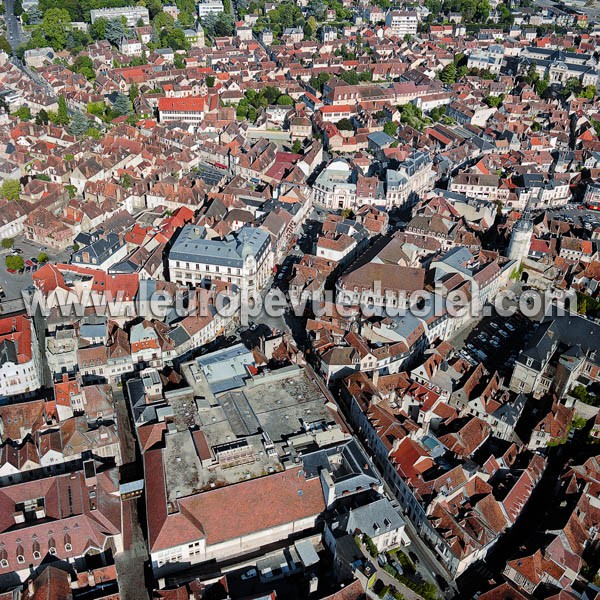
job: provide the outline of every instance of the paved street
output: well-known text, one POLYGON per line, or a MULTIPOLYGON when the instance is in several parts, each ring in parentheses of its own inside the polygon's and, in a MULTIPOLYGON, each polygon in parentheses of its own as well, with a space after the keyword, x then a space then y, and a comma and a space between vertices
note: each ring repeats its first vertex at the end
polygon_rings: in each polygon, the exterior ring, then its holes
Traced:
POLYGON ((14 0, 5 0, 5 7, 6 11, 5 15, 5 19, 7 31, 7 38, 13 49, 15 49, 21 44, 22 38, 21 26, 19 20, 14 15, 14 0))

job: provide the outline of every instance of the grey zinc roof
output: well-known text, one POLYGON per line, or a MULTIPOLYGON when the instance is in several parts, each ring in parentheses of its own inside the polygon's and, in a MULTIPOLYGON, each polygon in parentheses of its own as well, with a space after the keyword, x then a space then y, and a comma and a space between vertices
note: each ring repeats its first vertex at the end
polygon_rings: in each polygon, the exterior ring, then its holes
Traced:
POLYGON ((242 227, 236 235, 228 236, 224 240, 206 239, 206 231, 205 227, 188 224, 184 227, 169 253, 169 259, 176 260, 214 264, 224 266, 241 268, 245 259, 248 255, 258 257, 262 255, 270 244, 270 237, 264 230, 248 226, 242 227))
POLYGON ((382 498, 374 502, 354 509, 349 512, 346 527, 347 533, 353 534, 357 529, 372 538, 382 534, 402 528, 406 523, 386 498, 382 498))

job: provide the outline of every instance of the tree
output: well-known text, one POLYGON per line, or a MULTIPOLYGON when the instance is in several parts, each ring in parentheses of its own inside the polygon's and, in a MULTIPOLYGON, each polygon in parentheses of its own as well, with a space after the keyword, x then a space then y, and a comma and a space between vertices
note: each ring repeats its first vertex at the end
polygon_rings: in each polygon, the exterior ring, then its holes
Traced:
POLYGON ((298 154, 302 152, 303 145, 302 144, 301 140, 297 139, 293 143, 292 147, 292 151, 294 154, 298 154))
POLYGON ((87 78, 89 80, 95 79, 95 73, 92 60, 89 56, 85 55, 79 55, 75 60, 73 64, 73 70, 87 78))
POLYGON ((215 84, 215 76, 211 75, 208 75, 205 80, 206 84, 208 88, 213 88, 215 84))
POLYGON ((134 82, 134 83, 131 84, 129 91, 129 98, 132 103, 139 95, 139 88, 138 84, 134 82))
POLYGON ((160 38, 161 43, 164 47, 168 47, 176 51, 179 50, 183 50, 188 51, 190 48, 190 44, 186 37, 183 30, 174 28, 166 28, 161 31, 160 38))
POLYGON ((21 106, 20 108, 16 110, 13 114, 23 121, 30 121, 32 117, 31 111, 29 107, 27 106, 21 106))
POLYGON ((174 67, 178 69, 184 69, 185 67, 185 62, 184 57, 181 53, 176 53, 174 56, 174 67))
POLYGON ((318 26, 318 24, 316 18, 312 15, 307 18, 305 33, 307 30, 309 37, 310 37, 314 36, 317 30, 318 26))
POLYGON ((440 74, 440 80, 447 85, 455 83, 457 74, 457 70, 454 63, 450 63, 443 68, 440 74))
POLYGON ((1 50, 10 55, 12 52, 12 48, 10 44, 4 35, 0 35, 0 50, 1 50))
POLYGON ((51 8, 45 12, 41 27, 44 34, 51 46, 56 50, 62 50, 67 46, 68 34, 71 29, 71 19, 68 11, 61 8, 51 8))
POLYGON ((351 131, 355 130, 351 122, 348 118, 344 118, 340 120, 336 123, 338 130, 351 131))
POLYGON ((126 189, 130 189, 133 184, 133 180, 131 176, 127 173, 125 173, 122 177, 120 182, 122 187, 126 189))
POLYGON ((21 187, 19 179, 5 179, 0 188, 0 197, 8 199, 10 201, 14 201, 19 200, 20 196, 21 187))
POLYGON ((14 245, 14 239, 12 238, 3 238, 0 243, 2 248, 5 249, 11 249, 14 245))
POLYGON ((351 85, 356 85, 359 83, 359 79, 358 75, 355 70, 348 70, 350 71, 345 71, 340 75, 340 79, 351 85))
POLYGON ((89 30, 91 35, 93 39, 98 40, 106 40, 106 31, 109 23, 108 19, 104 18, 100 18, 96 19, 94 23, 90 25, 89 30))
POLYGON ((49 258, 49 256, 44 252, 40 252, 38 255, 37 259, 39 263, 44 263, 48 262, 49 258))
POLYGON ((127 32, 125 26, 121 20, 117 19, 114 19, 107 22, 105 33, 105 38, 114 45, 117 45, 123 37, 125 37, 127 32))
POLYGON ((132 106, 130 101, 128 97, 122 93, 119 92, 116 97, 113 106, 114 110, 120 114, 118 115, 129 115, 132 111, 132 106))
POLYGON ((395 137, 398 129, 398 124, 392 121, 389 121, 384 124, 384 129, 383 129, 386 134, 390 136, 395 137))
POLYGON ((45 109, 41 109, 36 116, 35 121, 37 125, 47 125, 49 122, 49 116, 46 110, 45 109))
POLYGON ((288 95, 282 94, 277 99, 277 105, 284 106, 293 106, 294 102, 292 98, 288 95))
POLYGON ((24 260, 22 256, 18 255, 10 255, 5 257, 5 262, 6 268, 18 271, 22 270, 24 267, 24 260))
POLYGON ((578 96, 584 98, 591 100, 593 100, 596 95, 597 91, 597 89, 595 85, 588 85, 579 92, 578 96))
POLYGON ((77 113, 76 111, 70 124, 70 129, 71 133, 77 137, 82 137, 87 131, 89 127, 89 121, 82 113, 78 111, 77 113))
POLYGON ((504 97, 502 94, 499 96, 489 95, 484 98, 484 102, 491 108, 496 108, 498 107, 502 104, 504 97))
POLYGON ((174 20, 171 15, 161 11, 154 17, 153 21, 153 25, 159 29, 168 28, 174 28, 174 20))
POLYGON ((59 96, 58 101, 58 109, 55 122, 59 125, 66 126, 70 121, 68 113, 67 105, 64 96, 59 96))

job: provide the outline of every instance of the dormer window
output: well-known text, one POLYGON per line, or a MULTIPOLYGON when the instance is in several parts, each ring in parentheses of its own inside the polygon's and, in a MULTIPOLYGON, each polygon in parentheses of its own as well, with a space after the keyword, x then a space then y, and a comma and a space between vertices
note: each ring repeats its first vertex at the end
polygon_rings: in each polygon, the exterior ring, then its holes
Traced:
POLYGON ((25 562, 25 559, 23 555, 19 554, 18 556, 17 554, 17 563, 22 564, 25 562))
POLYGON ((0 567, 4 568, 8 568, 9 564, 8 560, 4 559, 0 560, 0 567))
POLYGON ((49 554, 54 555, 56 555, 56 548, 52 546, 49 549, 49 554))
POLYGON ((34 551, 33 554, 33 558, 37 560, 39 560, 41 557, 41 553, 38 551, 34 551))
POLYGON ((70 552, 72 549, 72 545, 70 543, 66 543, 65 546, 65 550, 66 552, 70 552))

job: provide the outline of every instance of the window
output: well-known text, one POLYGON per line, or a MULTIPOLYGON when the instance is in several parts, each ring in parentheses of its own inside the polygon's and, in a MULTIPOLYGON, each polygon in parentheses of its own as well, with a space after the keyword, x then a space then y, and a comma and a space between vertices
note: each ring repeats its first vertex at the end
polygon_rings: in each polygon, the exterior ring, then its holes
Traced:
POLYGON ((4 559, 0 560, 0 566, 3 568, 7 568, 9 565, 8 561, 9 560, 4 559))
POLYGON ((49 548, 49 554, 54 555, 56 555, 56 548, 52 546, 52 547, 49 548))
POLYGON ((17 555, 17 563, 21 564, 25 562, 25 559, 23 555, 17 555))
POLYGON ((66 543, 65 546, 65 551, 70 552, 72 549, 72 545, 70 543, 66 543))
POLYGON ((33 558, 36 559, 36 560, 41 558, 41 555, 39 551, 34 551, 33 554, 33 558))

